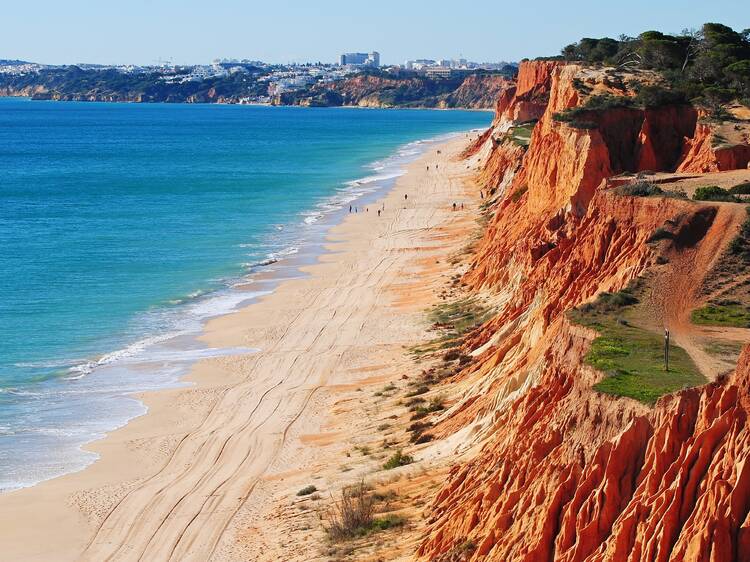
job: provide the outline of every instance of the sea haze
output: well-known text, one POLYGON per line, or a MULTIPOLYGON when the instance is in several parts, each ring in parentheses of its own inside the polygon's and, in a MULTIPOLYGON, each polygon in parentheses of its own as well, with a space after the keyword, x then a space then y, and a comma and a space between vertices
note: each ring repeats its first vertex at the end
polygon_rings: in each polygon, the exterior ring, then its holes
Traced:
POLYGON ((246 282, 251 274, 268 270, 278 278, 296 273, 283 259, 314 260, 326 231, 351 204, 360 205, 389 187, 408 161, 433 144, 428 139, 489 125, 491 113, 458 111, 318 109, 245 106, 34 102, 26 99, 0 98, 0 485, 0 491, 20 487, 84 467, 96 457, 80 447, 144 412, 144 406, 128 394, 173 385, 191 361, 220 353, 248 353, 254 350, 211 350, 200 346, 194 338, 207 318, 224 313, 273 288, 272 282, 246 282))

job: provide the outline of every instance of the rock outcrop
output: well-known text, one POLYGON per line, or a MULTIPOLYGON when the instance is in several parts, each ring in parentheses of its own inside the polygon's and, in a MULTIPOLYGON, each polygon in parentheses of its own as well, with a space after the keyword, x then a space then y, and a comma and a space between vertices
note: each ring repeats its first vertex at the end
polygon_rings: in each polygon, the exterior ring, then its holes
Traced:
POLYGON ((698 125, 694 137, 687 139, 684 146, 680 164, 677 171, 682 172, 690 172, 705 173, 747 168, 750 163, 750 145, 743 143, 728 145, 717 144, 714 132, 714 127, 706 123, 698 125))

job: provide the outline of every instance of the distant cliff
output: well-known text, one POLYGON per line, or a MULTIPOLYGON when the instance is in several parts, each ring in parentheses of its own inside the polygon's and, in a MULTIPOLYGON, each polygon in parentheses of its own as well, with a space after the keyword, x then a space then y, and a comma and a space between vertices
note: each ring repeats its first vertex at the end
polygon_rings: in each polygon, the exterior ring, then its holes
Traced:
POLYGON ((416 76, 401 78, 393 78, 375 75, 360 75, 329 84, 319 84, 307 89, 290 92, 278 96, 272 101, 276 105, 333 106, 350 106, 387 108, 406 107, 429 108, 459 108, 488 109, 494 107, 496 100, 504 90, 513 84, 504 76, 496 74, 473 74, 468 76, 438 79, 416 76))
MULTIPOLYGON (((19 75, 0 74, 0 96, 22 96, 40 100, 125 102, 212 103, 234 104, 267 99, 269 71, 259 68, 250 68, 245 72, 207 78, 202 80, 169 81, 170 76, 156 72, 142 72, 126 73, 112 69, 102 70, 68 66, 44 69, 38 72, 19 75)), ((271 99, 272 105, 333 106, 441 108, 492 108, 500 93, 511 84, 503 74, 479 71, 465 76, 431 78, 410 73, 401 76, 382 73, 360 74, 331 82, 319 83, 277 95, 271 99)))
POLYGON ((236 74, 197 81, 188 81, 177 83, 164 81, 164 75, 157 72, 124 73, 113 69, 101 70, 82 69, 76 65, 46 69, 39 72, 20 75, 0 75, 0 96, 25 96, 43 100, 77 101, 132 102, 218 103, 236 103, 243 97, 264 94, 267 86, 256 81, 248 81, 245 74, 236 74))

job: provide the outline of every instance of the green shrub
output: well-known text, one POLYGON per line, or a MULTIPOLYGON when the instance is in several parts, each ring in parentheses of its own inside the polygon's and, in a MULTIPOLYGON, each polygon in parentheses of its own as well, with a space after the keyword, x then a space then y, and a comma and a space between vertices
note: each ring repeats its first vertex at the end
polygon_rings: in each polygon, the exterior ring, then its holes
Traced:
POLYGON ((643 180, 639 180, 632 183, 619 186, 613 189, 615 194, 623 196, 647 197, 653 196, 673 198, 686 199, 687 197, 686 193, 681 190, 665 190, 655 184, 643 180))
POLYGON ((591 129, 596 129, 598 126, 596 122, 584 118, 588 113, 584 108, 578 107, 561 112, 554 113, 552 117, 554 121, 561 122, 566 124, 573 128, 586 130, 591 129))
POLYGON ((638 90, 635 101, 639 106, 649 109, 669 105, 679 105, 689 103, 683 91, 668 89, 658 85, 641 85, 638 90))
POLYGON ((614 189, 614 191, 617 195, 645 197, 664 194, 664 191, 659 186, 645 181, 637 181, 632 183, 619 186, 614 189))
POLYGON ((706 186, 697 188, 693 196, 693 200, 712 201, 718 201, 737 202, 738 200, 736 197, 726 190, 717 186, 706 186))
POLYGON ((615 108, 629 107, 633 107, 635 103, 633 98, 625 96, 615 96, 611 94, 603 94, 589 97, 580 107, 585 109, 598 110, 603 110, 615 108))
POLYGON ((729 189, 729 193, 736 195, 741 195, 750 194, 750 182, 744 182, 733 187, 729 189))
POLYGON ((384 470, 389 470, 410 464, 414 462, 413 456, 406 455, 399 449, 395 454, 388 459, 388 460, 383 466, 384 470))
POLYGON ((298 491, 296 495, 299 496, 304 496, 309 495, 317 491, 317 489, 315 485, 310 485, 305 487, 298 491))

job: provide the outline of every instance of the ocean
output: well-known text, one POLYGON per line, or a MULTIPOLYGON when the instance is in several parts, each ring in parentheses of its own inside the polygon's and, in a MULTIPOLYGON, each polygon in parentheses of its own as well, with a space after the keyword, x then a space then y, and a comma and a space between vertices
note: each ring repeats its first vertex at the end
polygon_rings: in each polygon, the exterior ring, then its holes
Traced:
POLYGON ((0 491, 24 487, 86 466, 97 457, 82 447, 146 411, 132 393, 177 385, 192 361, 217 354, 254 352, 248 349, 212 350, 195 340, 206 320, 234 309, 269 291, 282 278, 299 275, 297 265, 314 261, 321 251, 325 233, 353 205, 365 204, 390 187, 406 163, 446 136, 489 125, 491 114, 484 112, 163 104, 131 104, 37 101, 0 97, 0 491))

